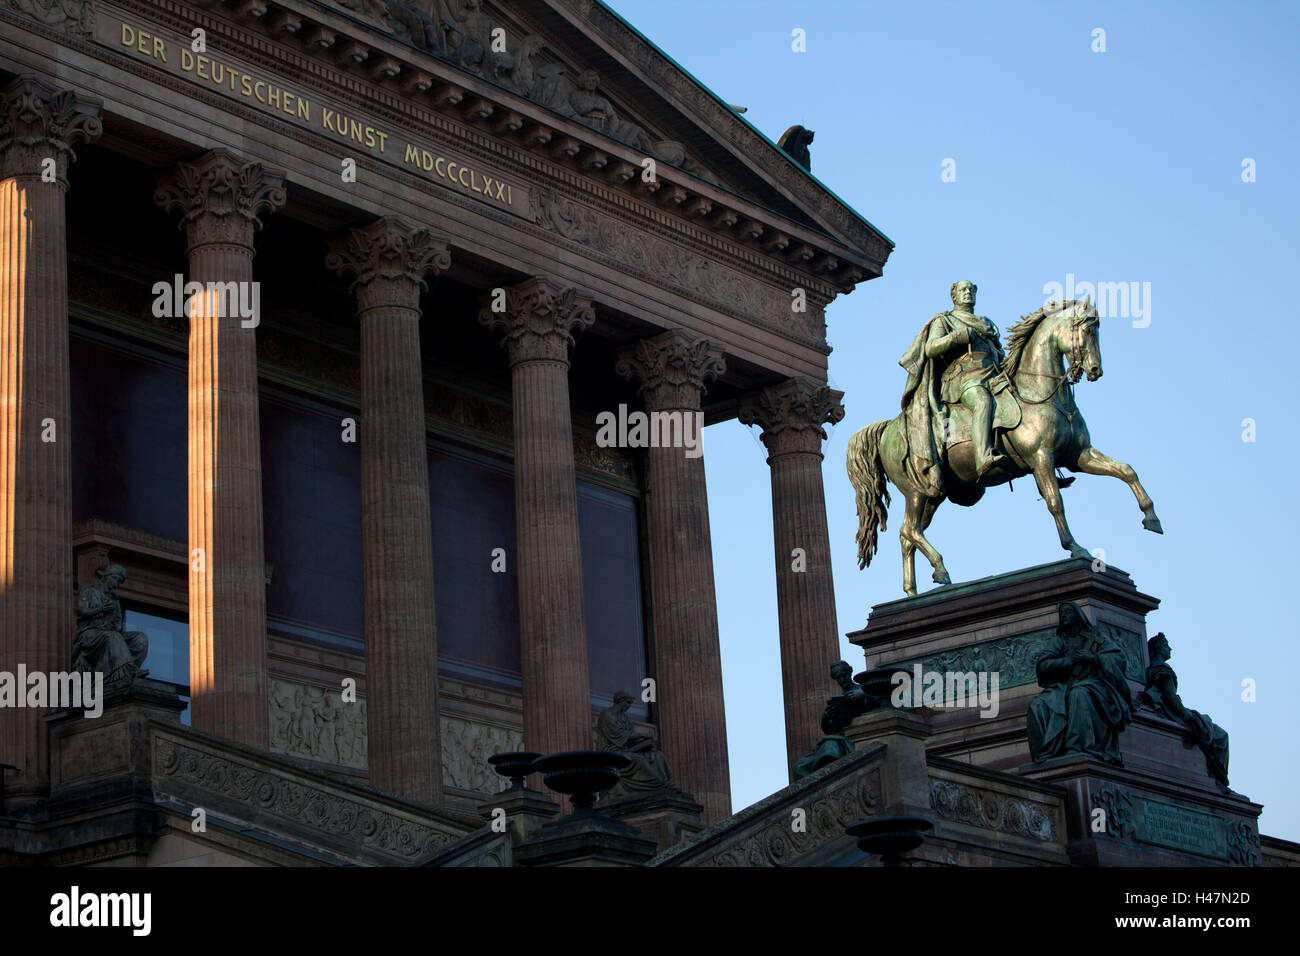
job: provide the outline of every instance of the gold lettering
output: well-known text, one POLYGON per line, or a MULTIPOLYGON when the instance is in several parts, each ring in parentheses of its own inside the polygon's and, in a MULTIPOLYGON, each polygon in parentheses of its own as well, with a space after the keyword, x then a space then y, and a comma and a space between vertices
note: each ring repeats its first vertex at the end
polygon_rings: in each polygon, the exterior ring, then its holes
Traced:
POLYGON ((259 102, 266 103, 266 100, 264 91, 267 86, 266 82, 259 80, 254 85, 254 95, 259 102))
POLYGON ((446 174, 446 178, 454 183, 455 179, 452 171, 457 168, 458 164, 449 161, 446 174))
POLYGON ((274 109, 281 109, 281 92, 280 88, 271 85, 268 90, 267 104, 274 109))
POLYGON ((192 72, 194 65, 194 55, 189 49, 182 47, 180 57, 182 70, 186 72, 192 72))
POLYGON ((248 74, 241 75, 241 92, 244 97, 252 97, 252 87, 251 78, 248 74))
POLYGON ((446 162, 444 158, 438 157, 435 163, 435 169, 438 175, 443 177, 447 176, 445 170, 441 168, 441 164, 446 162))
POLYGON ((465 179, 465 174, 469 171, 468 167, 461 167, 461 171, 457 178, 461 185, 468 188, 470 184, 465 179))
POLYGON ((366 138, 365 146, 373 148, 375 145, 374 128, 367 126, 365 129, 365 140, 366 138))
POLYGON ((475 171, 471 170, 471 189, 476 192, 482 193, 484 190, 479 188, 475 185, 476 181, 476 175, 475 171))
POLYGON ((380 152, 384 152, 385 148, 385 142, 387 134, 381 131, 375 131, 379 139, 379 148, 380 152))
POLYGON ((422 159, 421 166, 426 172, 433 168, 434 162, 434 157, 426 150, 421 149, 422 159))
POLYGON ((138 42, 137 47, 139 51, 147 56, 150 55, 149 42, 152 38, 151 35, 143 31, 138 31, 138 42))
POLYGON ((220 84, 224 82, 225 68, 222 64, 214 60, 212 63, 212 79, 216 84, 220 84))
POLYGON ((207 66, 209 62, 208 58, 202 55, 198 55, 196 58, 196 75, 202 78, 206 79, 210 78, 206 70, 207 66))
POLYGON ((348 133, 349 137, 359 144, 362 142, 361 127, 357 120, 349 118, 348 123, 348 133))
POLYGON ((154 37, 153 42, 153 57, 166 64, 166 56, 164 42, 161 38, 154 37))
POLYGON ((337 132, 333 124, 334 112, 333 110, 326 108, 322 108, 322 127, 332 132, 337 132))
POLYGON ((306 121, 310 121, 309 101, 301 97, 299 97, 297 101, 298 105, 298 117, 306 121))
POLYGON ((123 22, 122 29, 121 42, 123 46, 131 47, 135 46, 135 31, 127 24, 123 22))
POLYGON ((420 161, 419 152, 414 145, 407 143, 405 153, 404 162, 419 165, 420 161))
POLYGON ((512 205, 513 200, 512 199, 512 188, 509 186, 507 186, 507 203, 512 205))
POLYGON ((295 115, 295 110, 293 106, 294 95, 288 91, 284 91, 283 96, 283 111, 287 114, 291 116, 295 115))

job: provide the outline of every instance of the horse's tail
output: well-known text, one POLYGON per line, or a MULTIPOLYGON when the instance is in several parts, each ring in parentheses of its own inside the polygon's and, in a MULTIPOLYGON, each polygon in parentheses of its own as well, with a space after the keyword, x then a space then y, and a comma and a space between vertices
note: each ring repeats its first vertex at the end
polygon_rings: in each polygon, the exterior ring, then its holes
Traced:
POLYGON ((890 422, 883 419, 859 429, 850 439, 847 451, 847 471, 855 492, 859 526, 856 536, 860 569, 867 566, 877 549, 878 531, 886 528, 887 508, 890 501, 885 472, 880 457, 880 443, 882 434, 890 422))

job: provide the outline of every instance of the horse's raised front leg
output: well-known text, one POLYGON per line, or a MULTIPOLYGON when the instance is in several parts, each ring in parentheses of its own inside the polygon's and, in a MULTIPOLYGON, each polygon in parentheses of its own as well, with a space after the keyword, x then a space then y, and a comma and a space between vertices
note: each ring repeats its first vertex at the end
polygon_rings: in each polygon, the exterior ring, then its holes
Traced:
POLYGON ((1050 453, 1041 453, 1032 460, 1033 471, 1038 488, 1055 522, 1062 547, 1071 553, 1071 557, 1092 557, 1091 553, 1082 547, 1073 537, 1068 527, 1065 515, 1062 498, 1055 474, 1054 462, 1050 453))
POLYGON ((1164 533, 1161 524, 1156 514, 1153 503, 1143 487, 1135 471, 1129 464, 1112 458, 1091 447, 1086 447, 1080 454, 1076 465, 1077 469, 1086 473, 1117 478, 1127 484, 1133 493, 1144 516, 1142 523, 1144 528, 1155 533, 1164 533))
POLYGON ((923 529, 928 526, 941 499, 930 499, 917 491, 907 496, 906 510, 899 534, 903 551, 904 569, 904 591, 910 595, 916 595, 914 552, 919 548, 933 567, 932 580, 941 585, 952 583, 944 566, 942 557, 924 536, 923 529))

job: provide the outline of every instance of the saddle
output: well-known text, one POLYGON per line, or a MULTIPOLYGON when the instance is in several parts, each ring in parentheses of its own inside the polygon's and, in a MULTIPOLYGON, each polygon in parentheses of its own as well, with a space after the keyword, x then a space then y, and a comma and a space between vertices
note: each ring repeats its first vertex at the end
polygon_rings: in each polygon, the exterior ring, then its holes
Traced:
MULTIPOLYGON (((987 381, 995 403, 992 425, 995 439, 997 432, 1013 429, 1020 424, 1022 417, 1021 405, 1007 376, 1001 371, 987 381)), ((944 406, 948 424, 943 430, 945 450, 955 445, 971 441, 972 424, 972 414, 965 406, 958 403, 951 403, 944 406)))

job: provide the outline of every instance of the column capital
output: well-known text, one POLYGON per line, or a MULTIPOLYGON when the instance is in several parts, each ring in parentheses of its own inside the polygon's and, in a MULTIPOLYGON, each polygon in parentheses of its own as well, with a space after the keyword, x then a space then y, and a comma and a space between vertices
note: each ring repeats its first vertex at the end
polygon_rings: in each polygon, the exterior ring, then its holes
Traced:
POLYGON ((583 331, 594 323, 595 315, 591 299, 572 286, 565 286, 548 277, 535 277, 513 286, 491 292, 481 297, 479 320, 482 325, 504 332, 504 344, 509 348, 511 366, 530 361, 547 360, 568 363, 568 349, 574 342, 573 333, 583 331))
POLYGON ((763 429, 761 437, 771 457, 791 452, 820 453, 820 442, 827 437, 822 425, 828 423, 834 424, 843 419, 845 411, 841 403, 843 392, 832 389, 827 385, 803 378, 794 378, 762 389, 742 402, 738 416, 740 423, 751 426, 758 423, 763 429))
POLYGON ((0 89, 0 178, 42 175, 45 161, 53 158, 56 181, 66 187, 68 167, 75 158, 73 146, 101 135, 100 100, 78 94, 70 89, 58 90, 29 73, 17 77, 0 89))
POLYGON ((228 243, 251 248, 255 230, 261 227, 259 214, 277 211, 285 205, 284 173, 245 159, 218 147, 193 162, 179 162, 172 171, 161 177, 154 198, 156 204, 167 210, 181 212, 181 227, 186 228, 190 248, 213 243, 228 243))
POLYGON ((447 242, 426 228, 413 226, 395 217, 385 217, 365 226, 352 229, 331 242, 325 263, 327 269, 340 274, 351 274, 356 277, 350 288, 356 292, 361 310, 386 305, 395 305, 418 309, 419 292, 426 287, 424 276, 432 272, 435 276, 450 267, 451 257, 447 242))
POLYGON ((716 379, 725 372, 725 362, 720 351, 713 349, 708 340, 693 338, 678 328, 637 342, 619 352, 615 370, 618 375, 636 383, 648 409, 655 410, 674 408, 697 410, 701 409, 701 397, 707 382, 716 379))

